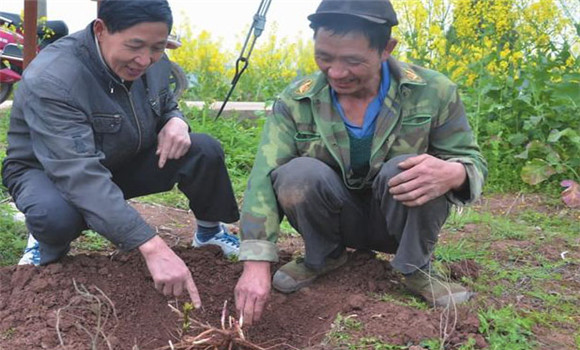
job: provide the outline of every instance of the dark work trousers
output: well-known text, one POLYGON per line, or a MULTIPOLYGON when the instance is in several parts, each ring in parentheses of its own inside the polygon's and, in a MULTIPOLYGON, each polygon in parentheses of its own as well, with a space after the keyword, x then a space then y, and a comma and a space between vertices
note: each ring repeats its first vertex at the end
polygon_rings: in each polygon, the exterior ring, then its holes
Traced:
MULTIPOLYGON (((155 153, 156 147, 142 152, 118 169, 112 172, 113 180, 120 188, 127 199, 171 190, 176 184, 189 200, 189 205, 198 220, 232 222, 239 220, 238 208, 224 161, 224 155, 220 143, 206 134, 190 134, 192 142, 189 152, 178 160, 168 160, 163 169, 158 168, 158 157, 155 153)), ((71 242, 79 236, 82 231, 88 228, 82 216, 77 209, 67 202, 53 183, 41 169, 29 169, 12 182, 9 186, 17 207, 25 214, 27 227, 40 244, 41 264, 47 264, 57 260, 68 252, 71 242)))
POLYGON ((418 207, 408 207, 395 200, 389 192, 388 180, 401 172, 397 164, 412 155, 406 155, 393 158, 384 164, 374 180, 370 189, 364 190, 350 190, 345 186, 341 176, 324 163, 316 159, 303 157, 294 159, 272 172, 272 181, 279 205, 293 227, 302 235, 305 245, 305 264, 314 269, 321 269, 326 258, 335 254, 346 247, 372 250, 396 254, 390 265, 402 273, 410 273, 427 264, 431 256, 441 228, 449 214, 450 204, 444 195, 418 207))

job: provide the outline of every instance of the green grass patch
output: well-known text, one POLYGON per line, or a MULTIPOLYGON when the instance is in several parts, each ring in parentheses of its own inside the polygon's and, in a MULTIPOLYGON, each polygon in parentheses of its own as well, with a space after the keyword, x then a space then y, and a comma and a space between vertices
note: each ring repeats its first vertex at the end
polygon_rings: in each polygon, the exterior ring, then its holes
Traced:
POLYGON ((402 306, 408 306, 416 309, 423 310, 429 310, 431 307, 426 303, 417 297, 409 294, 402 296, 396 296, 391 293, 385 293, 377 296, 379 300, 385 302, 394 304, 402 306))
POLYGON ((485 251, 483 250, 481 246, 475 246, 467 241, 466 239, 461 239, 455 242, 450 242, 443 244, 437 245, 434 253, 436 260, 447 263, 459 261, 469 259, 476 259, 485 255, 485 251))
POLYGON ((485 335, 490 345, 489 349, 496 350, 529 350, 534 349, 534 342, 532 338, 532 333, 531 329, 535 322, 529 318, 520 315, 511 304, 507 306, 499 309, 490 308, 479 312, 480 327, 479 331, 485 335))
POLYGON ((443 228, 449 230, 453 232, 456 231, 461 230, 468 224, 473 224, 481 222, 481 215, 477 212, 476 212, 471 208, 460 208, 454 207, 451 211, 449 216, 446 221, 443 228))
POLYGON ((109 242, 106 238, 94 231, 90 230, 85 230, 81 236, 72 243, 72 247, 75 249, 85 251, 103 251, 109 249, 114 249, 113 244, 109 242))
POLYGON ((13 215, 17 212, 11 206, 6 203, 2 203, 0 206, 0 266, 14 265, 18 262, 26 245, 27 235, 27 228, 23 222, 14 220, 13 215))
POLYGON ((352 315, 344 316, 339 313, 336 317, 332 325, 331 324, 331 329, 323 343, 328 344, 343 345, 348 342, 351 338, 350 332, 360 330, 362 327, 362 323, 356 319, 356 315, 352 315))

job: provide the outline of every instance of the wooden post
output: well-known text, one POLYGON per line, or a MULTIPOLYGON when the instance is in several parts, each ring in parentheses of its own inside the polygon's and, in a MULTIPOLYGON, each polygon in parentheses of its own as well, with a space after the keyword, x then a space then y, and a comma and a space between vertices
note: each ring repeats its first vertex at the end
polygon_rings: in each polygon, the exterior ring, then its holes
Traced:
POLYGON ((37 41, 37 21, 38 7, 37 0, 24 0, 24 55, 23 60, 24 68, 26 68, 36 55, 37 41))

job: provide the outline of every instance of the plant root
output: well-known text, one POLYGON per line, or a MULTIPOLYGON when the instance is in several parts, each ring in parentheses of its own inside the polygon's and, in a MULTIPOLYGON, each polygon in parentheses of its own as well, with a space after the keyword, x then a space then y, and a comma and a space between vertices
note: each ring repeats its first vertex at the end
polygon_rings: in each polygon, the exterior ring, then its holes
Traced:
POLYGON ((187 319, 189 323, 189 328, 198 334, 194 336, 188 335, 182 335, 180 343, 173 343, 155 350, 268 350, 274 347, 264 348, 255 344, 246 339, 242 329, 243 323, 243 315, 238 321, 231 316, 227 316, 227 300, 223 306, 221 318, 221 328, 212 327, 211 325, 204 323, 186 315, 173 306, 169 305, 173 311, 179 314, 182 319, 187 319))

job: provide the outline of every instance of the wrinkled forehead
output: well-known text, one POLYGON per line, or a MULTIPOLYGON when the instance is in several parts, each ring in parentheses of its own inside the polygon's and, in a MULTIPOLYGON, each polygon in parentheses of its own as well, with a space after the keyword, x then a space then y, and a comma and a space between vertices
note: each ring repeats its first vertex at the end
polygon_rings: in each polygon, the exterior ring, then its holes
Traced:
POLYGON ((362 31, 356 30, 351 30, 343 32, 339 32, 325 27, 321 27, 315 32, 314 38, 315 46, 328 46, 326 45, 340 46, 352 48, 370 48, 370 40, 362 31))

